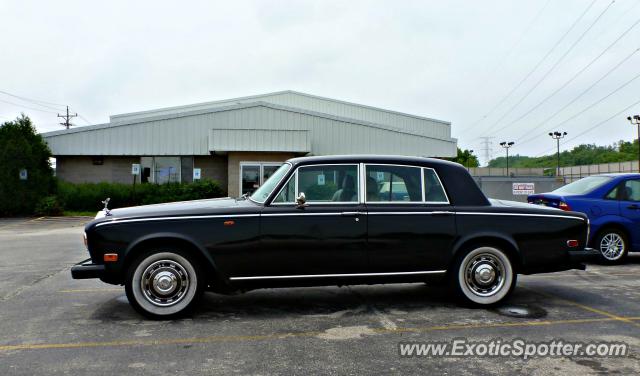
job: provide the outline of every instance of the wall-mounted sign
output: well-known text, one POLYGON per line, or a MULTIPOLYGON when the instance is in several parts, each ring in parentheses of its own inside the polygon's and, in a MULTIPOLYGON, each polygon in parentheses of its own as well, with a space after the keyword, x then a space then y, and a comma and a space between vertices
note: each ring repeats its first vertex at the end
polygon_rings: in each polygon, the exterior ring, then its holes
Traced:
POLYGON ((193 180, 200 180, 201 178, 201 168, 194 168, 193 171, 193 180))
POLYGON ((27 180, 28 176, 27 170, 25 169, 21 169, 19 172, 19 176, 20 180, 27 180))
POLYGON ((512 191, 513 195, 527 195, 534 194, 535 192, 535 183, 513 183, 512 186, 512 191))
POLYGON ((320 185, 325 185, 325 175, 323 174, 317 176, 317 184, 320 185))

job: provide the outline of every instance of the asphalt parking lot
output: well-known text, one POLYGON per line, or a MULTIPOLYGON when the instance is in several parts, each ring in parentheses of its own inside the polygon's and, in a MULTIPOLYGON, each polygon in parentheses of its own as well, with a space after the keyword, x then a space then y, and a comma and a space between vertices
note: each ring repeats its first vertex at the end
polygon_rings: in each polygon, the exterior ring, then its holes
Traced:
POLYGON ((500 373, 541 375, 554 373, 583 374, 640 374, 640 257, 631 257, 628 263, 618 266, 590 265, 587 271, 576 271, 534 276, 521 276, 515 293, 502 310, 467 309, 459 306, 441 289, 418 284, 260 290, 234 296, 206 295, 200 308, 191 318, 167 322, 145 320, 129 307, 123 288, 91 280, 75 281, 70 278, 69 267, 87 256, 81 237, 84 218, 0 219, 0 375, 91 374, 387 374, 429 373, 482 375, 500 373), (400 358, 397 343, 408 341, 446 341, 461 337, 477 340, 522 338, 534 342, 561 338, 567 341, 620 341, 630 345, 630 355, 620 358, 598 358, 560 357, 523 360, 514 358, 400 358))

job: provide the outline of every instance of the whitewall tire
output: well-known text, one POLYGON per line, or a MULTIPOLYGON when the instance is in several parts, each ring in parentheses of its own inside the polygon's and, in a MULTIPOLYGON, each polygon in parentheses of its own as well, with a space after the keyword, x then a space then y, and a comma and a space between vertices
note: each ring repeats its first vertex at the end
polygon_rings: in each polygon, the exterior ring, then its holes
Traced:
POLYGON ((467 303, 478 306, 489 306, 497 304, 506 298, 511 292, 516 284, 517 276, 508 255, 503 251, 492 246, 482 246, 473 249, 460 258, 451 274, 451 281, 458 296, 467 303))
POLYGON ((136 260, 129 268, 125 285, 127 297, 130 303, 137 311, 150 318, 157 319, 170 319, 186 314, 192 309, 202 295, 204 282, 198 266, 190 256, 177 250, 164 250, 148 253, 136 260))

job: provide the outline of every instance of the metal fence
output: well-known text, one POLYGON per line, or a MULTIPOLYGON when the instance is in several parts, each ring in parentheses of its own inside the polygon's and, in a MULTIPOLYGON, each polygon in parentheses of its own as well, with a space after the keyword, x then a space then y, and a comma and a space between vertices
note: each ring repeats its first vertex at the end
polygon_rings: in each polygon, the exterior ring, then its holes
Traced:
POLYGON ((626 162, 617 162, 602 164, 577 166, 563 167, 560 168, 560 175, 565 178, 565 182, 569 183, 587 176, 606 173, 631 173, 638 172, 638 161, 628 161, 626 162))

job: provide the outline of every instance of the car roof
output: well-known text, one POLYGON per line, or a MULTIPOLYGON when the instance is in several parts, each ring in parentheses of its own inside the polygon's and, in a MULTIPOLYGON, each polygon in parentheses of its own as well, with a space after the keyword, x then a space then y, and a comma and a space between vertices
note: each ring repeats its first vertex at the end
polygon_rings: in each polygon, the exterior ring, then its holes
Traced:
POLYGON ((593 176, 597 176, 616 177, 640 177, 640 173, 603 173, 605 174, 590 175, 593 176))
POLYGON ((287 161, 295 165, 300 164, 333 163, 361 163, 376 163, 399 164, 427 165, 432 166, 458 166, 458 164, 456 163, 440 159, 423 157, 392 155, 333 155, 329 156, 315 156, 292 158, 287 161))

